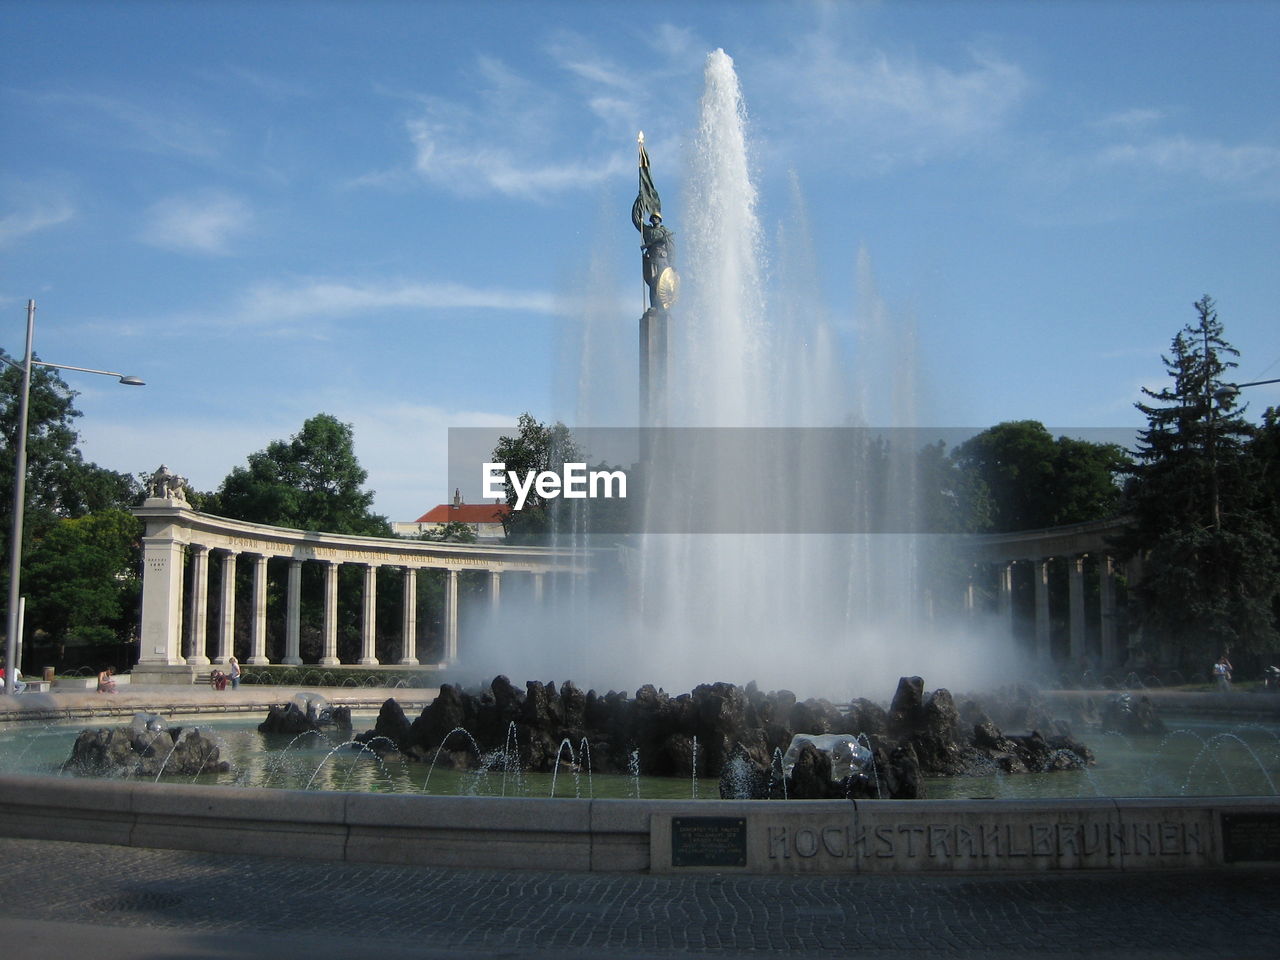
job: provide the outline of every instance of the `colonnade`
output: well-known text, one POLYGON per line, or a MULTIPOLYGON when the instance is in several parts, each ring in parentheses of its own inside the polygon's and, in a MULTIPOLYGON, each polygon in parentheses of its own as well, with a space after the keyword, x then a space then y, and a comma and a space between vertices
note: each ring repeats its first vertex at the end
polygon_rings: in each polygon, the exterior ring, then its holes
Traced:
MULTIPOLYGON (((1046 529, 972 537, 972 554, 976 564, 994 565, 996 577, 995 611, 1011 633, 1014 629, 1014 569, 1017 564, 1031 564, 1033 590, 1034 652, 1037 660, 1047 663, 1052 659, 1052 612, 1050 608, 1050 571, 1053 560, 1064 560, 1067 570, 1067 636, 1066 661, 1084 665, 1092 660, 1086 648, 1086 560, 1095 559, 1098 590, 1099 641, 1096 664, 1105 670, 1123 665, 1128 657, 1129 637, 1123 642, 1118 628, 1124 617, 1117 587, 1117 575, 1123 572, 1131 587, 1141 576, 1140 563, 1131 560, 1121 572, 1110 540, 1123 531, 1127 522, 1124 517, 1108 520, 1046 529)), ((965 606, 972 610, 976 607, 975 588, 971 580, 965 606)))
POLYGON ((267 646, 267 570, 269 560, 278 557, 287 560, 283 665, 301 665, 301 591, 303 563, 314 562, 324 566, 322 648, 318 666, 340 666, 338 647, 339 568, 346 563, 363 568, 362 610, 359 665, 377 665, 377 573, 382 566, 399 568, 404 579, 398 664, 418 665, 418 573, 422 570, 444 570, 443 657, 445 664, 459 659, 459 577, 465 570, 486 573, 488 602, 495 611, 500 603, 504 575, 528 575, 535 603, 542 599, 546 574, 585 572, 585 559, 571 551, 537 547, 444 543, 311 532, 232 520, 196 512, 180 497, 152 497, 133 512, 145 522, 143 542, 143 604, 139 660, 133 674, 164 676, 227 661, 232 654, 236 628, 236 574, 241 558, 252 564, 252 598, 247 665, 269 665, 267 646), (211 658, 209 647, 210 580, 215 566, 218 572, 218 619, 211 658))

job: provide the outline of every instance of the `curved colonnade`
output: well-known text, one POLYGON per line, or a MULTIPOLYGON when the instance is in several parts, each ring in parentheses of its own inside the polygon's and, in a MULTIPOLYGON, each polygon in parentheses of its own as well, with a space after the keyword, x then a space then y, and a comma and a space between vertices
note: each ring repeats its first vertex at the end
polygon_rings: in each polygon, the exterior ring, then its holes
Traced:
MULTIPOLYGON (((968 550, 975 564, 994 566, 996 575, 995 611, 1010 632, 1014 632, 1014 565, 1031 563, 1034 594, 1034 656, 1042 664, 1058 659, 1074 664, 1093 662, 1103 670, 1124 666, 1135 637, 1121 637, 1122 607, 1118 597, 1117 574, 1121 572, 1112 541, 1126 529, 1128 517, 1042 529, 973 536, 968 542, 968 550), (1086 566, 1092 567, 1097 577, 1098 621, 1098 646, 1089 650, 1086 640, 1086 566), (1051 611, 1050 566, 1055 559, 1065 561, 1067 573, 1067 610, 1051 611), (1066 643, 1059 658, 1053 656, 1052 631, 1055 618, 1066 622, 1066 643), (1086 565, 1087 558, 1096 562, 1086 565)), ((1122 567, 1128 585, 1131 589, 1141 577, 1141 558, 1133 558, 1122 567)), ((975 585, 971 580, 964 604, 973 613, 977 605, 975 585)))
POLYGON ((142 610, 139 659, 133 670, 135 681, 172 682, 232 656, 236 625, 236 569, 242 556, 253 564, 253 597, 247 665, 270 665, 267 653, 267 562, 274 557, 288 560, 283 664, 300 665, 302 565, 309 562, 324 565, 324 591, 321 666, 338 666, 338 570, 342 564, 359 565, 364 571, 359 665, 376 666, 376 597, 378 568, 399 567, 405 576, 399 664, 409 666, 420 664, 417 647, 417 573, 421 570, 444 570, 443 663, 456 662, 459 648, 458 577, 466 571, 487 573, 489 603, 494 609, 500 604, 502 577, 512 574, 530 577, 535 601, 541 600, 546 574, 585 574, 588 560, 581 552, 554 548, 436 542, 323 533, 238 521, 197 512, 182 498, 153 496, 132 511, 144 522, 142 610), (210 653, 209 597, 211 568, 220 567, 218 622, 210 653))

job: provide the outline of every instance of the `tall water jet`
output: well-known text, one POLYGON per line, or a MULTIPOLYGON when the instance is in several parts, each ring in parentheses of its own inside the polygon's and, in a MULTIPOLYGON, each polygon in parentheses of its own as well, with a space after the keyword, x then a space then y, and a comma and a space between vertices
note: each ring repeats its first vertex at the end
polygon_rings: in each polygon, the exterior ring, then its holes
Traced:
MULTIPOLYGON (((782 530, 815 530, 827 514, 832 527, 867 530, 888 516, 892 529, 912 527, 915 450, 892 450, 886 459, 891 500, 875 499, 856 481, 849 502, 830 502, 825 481, 834 471, 867 472, 866 435, 850 430, 841 449, 811 429, 861 425, 870 411, 851 407, 848 377, 841 374, 837 337, 812 293, 817 281, 802 218, 779 238, 787 246, 774 267, 757 214, 758 191, 751 175, 747 114, 733 60, 720 49, 709 55, 681 227, 684 285, 678 323, 671 324, 667 385, 668 424, 698 429, 699 464, 710 465, 725 486, 725 496, 684 503, 671 484, 650 488, 644 508, 649 524, 639 549, 639 616, 631 643, 636 677, 658 678, 676 687, 712 679, 755 680, 811 693, 849 695, 851 683, 883 686, 905 671, 938 673, 937 646, 922 641, 918 539, 880 534, 750 533, 753 517, 776 517, 782 530), (690 518, 701 534, 664 534, 672 514, 690 518), (779 448, 795 453, 791 458, 769 458, 779 448), (779 431, 795 434, 778 444, 779 431)), ((859 388, 895 397, 888 426, 911 426, 909 350, 895 342, 892 357, 868 355, 859 368, 876 374, 859 388)), ((877 345, 886 341, 886 310, 874 299, 869 313, 877 345)))
MULTIPOLYGON (((499 672, 531 679, 569 670, 585 686, 625 688, 648 682, 682 690, 707 681, 747 681, 840 699, 892 686, 902 674, 920 674, 961 689, 1008 671, 1009 658, 992 643, 979 651, 955 630, 928 623, 925 585, 920 571, 931 547, 906 531, 915 528, 917 448, 908 436, 888 449, 868 432, 842 427, 913 427, 914 337, 874 293, 868 257, 860 256, 856 274, 861 293, 852 323, 836 324, 822 302, 798 184, 793 183, 795 215, 776 234, 781 246, 770 250, 759 218, 746 108, 732 59, 720 49, 708 55, 697 131, 690 144, 687 182, 669 220, 680 244, 681 300, 668 312, 646 254, 644 315, 666 331, 660 442, 673 457, 644 458, 641 481, 627 495, 645 521, 624 548, 627 588, 610 594, 571 582, 556 591, 554 611, 507 612, 473 666, 477 681, 499 672), (860 351, 851 364, 843 355, 847 343, 860 351), (690 472, 661 472, 672 463, 690 472), (833 488, 831 476, 852 478, 833 488)), ((645 229, 646 174, 667 185, 677 165, 655 153, 651 172, 641 143, 641 194, 631 214, 647 251, 655 234, 645 229)), ((653 384, 651 358, 641 353, 641 385, 653 384)), ((651 410, 638 417, 641 427, 655 424, 651 410)))

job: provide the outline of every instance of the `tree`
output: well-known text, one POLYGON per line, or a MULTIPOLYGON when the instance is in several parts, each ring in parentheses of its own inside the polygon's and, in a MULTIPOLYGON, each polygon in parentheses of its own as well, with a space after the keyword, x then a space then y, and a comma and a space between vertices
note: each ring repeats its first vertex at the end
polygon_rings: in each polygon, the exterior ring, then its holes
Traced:
POLYGON ((1206 295, 1194 305, 1198 318, 1173 338, 1170 355, 1162 358, 1172 383, 1159 391, 1142 390, 1152 402, 1135 404, 1149 422, 1140 436, 1137 458, 1126 493, 1133 526, 1121 545, 1129 555, 1141 555, 1144 569, 1137 591, 1144 640, 1150 648, 1188 668, 1205 668, 1227 649, 1247 654, 1275 649, 1277 638, 1274 602, 1278 587, 1274 505, 1265 499, 1268 460, 1250 447, 1256 431, 1245 419, 1233 393, 1221 389, 1238 353, 1224 338, 1213 300, 1206 295))
POLYGON ((960 466, 974 474, 987 488, 991 532, 1003 532, 1041 528, 1108 518, 1116 513, 1122 493, 1118 478, 1130 463, 1123 449, 1116 444, 1097 443, 1061 436, 1055 439, 1039 421, 1025 420, 996 424, 959 445, 952 455, 960 466))
MULTIPOLYGON (((24 521, 28 542, 61 519, 112 508, 127 508, 135 503, 140 488, 132 478, 85 461, 78 447, 80 437, 73 423, 81 414, 74 404, 76 394, 53 368, 36 366, 32 370, 28 401, 26 497, 24 521)), ((5 447, 0 452, 0 523, 5 531, 11 527, 15 457, 22 372, 6 362, 0 366, 0 433, 5 447)), ((5 538, 3 550, 6 557, 9 544, 5 538)))
POLYGON ((473 544, 477 542, 478 538, 475 530, 471 524, 458 521, 450 521, 438 529, 425 532, 420 535, 419 539, 430 542, 448 542, 473 544))
MULTIPOLYGON (((323 412, 306 420, 300 431, 288 440, 275 440, 248 457, 246 466, 234 468, 215 493, 197 497, 201 510, 230 518, 298 529, 357 535, 391 536, 388 519, 370 511, 375 493, 362 489, 367 477, 355 454, 352 427, 323 412)), ((340 582, 338 616, 339 655, 344 661, 354 659, 359 642, 361 619, 362 571, 346 563, 339 571, 340 582)), ((304 564, 302 572, 302 647, 305 660, 319 657, 323 616, 323 571, 318 564, 304 564)), ((387 586, 378 593, 379 618, 381 623, 395 623, 393 613, 400 598, 398 573, 383 571, 387 586)), ((277 567, 268 574, 269 610, 284 611, 282 570, 277 567)), ((247 613, 237 616, 237 643, 241 650, 248 643, 245 631, 251 619, 247 613)), ((237 595, 244 604, 251 596, 247 569, 241 569, 237 595)), ((283 636, 283 619, 268 622, 274 636, 283 636)))
POLYGON ((81 517, 60 519, 37 540, 25 562, 24 587, 28 595, 27 620, 29 631, 42 631, 59 643, 71 639, 89 643, 110 643, 129 635, 140 593, 138 554, 141 523, 125 510, 111 508, 81 517))
MULTIPOLYGON (((547 427, 527 412, 519 416, 517 435, 500 437, 492 455, 492 462, 505 464, 505 469, 522 477, 532 471, 536 474, 545 471, 562 472, 565 462, 583 462, 583 457, 569 429, 561 421, 547 427)), ((503 518, 504 532, 507 540, 514 543, 527 543, 545 540, 554 531, 562 531, 567 527, 570 511, 566 500, 546 498, 531 490, 521 509, 517 510, 518 494, 509 480, 506 484, 506 501, 511 509, 503 518)))
POLYGON ((265 449, 249 455, 247 466, 233 468, 216 493, 205 499, 206 511, 241 520, 309 530, 362 535, 387 536, 391 533, 386 517, 370 512, 375 492, 362 489, 368 477, 355 455, 352 427, 323 412, 305 421, 300 431, 288 440, 273 440, 265 449))
MULTIPOLYGON (((136 620, 137 580, 140 563, 137 522, 125 511, 137 501, 141 486, 130 477, 84 460, 74 422, 81 414, 74 402, 77 395, 53 368, 33 368, 28 398, 27 452, 21 582, 23 595, 27 596, 26 633, 29 638, 39 631, 58 644, 71 638, 88 643, 104 643, 128 639, 136 620)), ((0 584, 7 591, 15 461, 22 372, 7 363, 0 366, 0 432, 4 445, 0 453, 0 529, 4 530, 0 584)))

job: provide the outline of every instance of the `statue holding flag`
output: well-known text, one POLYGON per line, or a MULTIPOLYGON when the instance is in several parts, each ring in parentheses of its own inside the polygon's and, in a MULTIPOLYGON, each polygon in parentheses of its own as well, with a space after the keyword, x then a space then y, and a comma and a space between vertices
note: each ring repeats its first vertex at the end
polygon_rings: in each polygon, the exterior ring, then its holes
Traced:
POLYGON ((679 278, 674 267, 675 242, 672 232, 662 224, 661 199, 653 183, 648 156, 644 144, 644 135, 641 131, 638 137, 639 171, 639 191, 632 210, 632 222, 642 235, 643 274, 649 293, 649 308, 666 311, 675 303, 679 292, 679 278))

